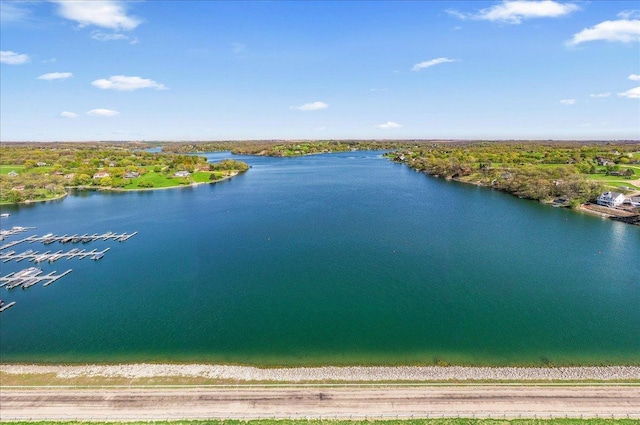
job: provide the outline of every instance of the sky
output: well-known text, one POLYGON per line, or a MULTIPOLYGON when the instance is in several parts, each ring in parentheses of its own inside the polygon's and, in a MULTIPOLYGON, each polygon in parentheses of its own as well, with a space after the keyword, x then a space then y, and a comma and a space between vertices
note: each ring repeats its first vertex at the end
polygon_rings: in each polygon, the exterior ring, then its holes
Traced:
POLYGON ((0 141, 178 140, 351 139, 554 139, 605 140, 640 139, 640 2, 607 0, 399 1, 284 1, 149 1, 0 0, 0 141))

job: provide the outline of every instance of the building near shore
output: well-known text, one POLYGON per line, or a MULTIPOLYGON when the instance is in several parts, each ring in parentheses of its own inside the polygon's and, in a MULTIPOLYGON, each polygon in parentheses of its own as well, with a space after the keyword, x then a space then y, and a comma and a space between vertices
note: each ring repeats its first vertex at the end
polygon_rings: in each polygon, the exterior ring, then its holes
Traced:
POLYGON ((597 204, 610 207, 616 207, 624 203, 625 199, 624 195, 620 193, 608 191, 601 194, 597 199, 597 204))

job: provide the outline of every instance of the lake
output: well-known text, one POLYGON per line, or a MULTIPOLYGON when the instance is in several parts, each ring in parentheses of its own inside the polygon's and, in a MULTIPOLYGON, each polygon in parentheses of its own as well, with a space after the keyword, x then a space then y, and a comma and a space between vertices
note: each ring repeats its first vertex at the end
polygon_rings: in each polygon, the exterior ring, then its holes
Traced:
MULTIPOLYGON (((101 261, 72 259, 40 264, 45 273, 73 268, 73 272, 47 287, 37 285, 25 290, 0 288, 0 299, 17 304, 0 316, 0 357, 3 362, 201 362, 288 366, 334 364, 338 365, 455 364, 482 365, 555 365, 640 364, 640 228, 519 199, 501 192, 426 176, 384 159, 380 152, 351 152, 295 158, 237 157, 253 166, 247 173, 221 183, 178 189, 124 193, 75 192, 61 201, 2 208, 12 216, 2 219, 2 228, 33 226, 37 228, 5 241, 30 235, 139 232, 126 242, 98 241, 78 247, 88 249, 111 248, 101 261)), ((12 250, 70 250, 78 244, 21 244, 12 250)), ((12 262, 0 263, 3 276, 33 264, 12 262)), ((227 153, 207 154, 212 161, 231 156, 227 153)))

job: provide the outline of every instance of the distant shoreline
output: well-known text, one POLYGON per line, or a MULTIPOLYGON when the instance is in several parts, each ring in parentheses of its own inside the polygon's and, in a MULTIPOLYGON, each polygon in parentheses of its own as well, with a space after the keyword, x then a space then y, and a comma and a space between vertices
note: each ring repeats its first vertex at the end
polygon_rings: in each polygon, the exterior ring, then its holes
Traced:
POLYGON ((224 381, 269 382, 350 382, 411 381, 421 382, 460 381, 640 381, 640 366, 586 366, 564 367, 480 367, 458 366, 332 366, 310 367, 268 368, 244 366, 205 364, 155 364, 143 363, 136 364, 98 365, 94 364, 82 365, 40 365, 0 364, 0 373, 10 375, 54 375, 59 379, 94 378, 119 378, 134 379, 157 378, 199 378, 224 381))
MULTIPOLYGON (((239 174, 237 171, 235 174, 229 175, 216 180, 205 182, 193 182, 188 184, 164 187, 140 188, 135 188, 127 189, 108 187, 82 186, 70 186, 64 188, 66 189, 85 190, 92 191, 115 192, 119 193, 152 191, 193 187, 208 184, 213 184, 231 179, 239 174)), ((4 206, 15 205, 27 205, 32 203, 53 201, 62 199, 68 196, 68 192, 55 197, 46 199, 28 200, 16 203, 4 203, 0 204, 4 206)))

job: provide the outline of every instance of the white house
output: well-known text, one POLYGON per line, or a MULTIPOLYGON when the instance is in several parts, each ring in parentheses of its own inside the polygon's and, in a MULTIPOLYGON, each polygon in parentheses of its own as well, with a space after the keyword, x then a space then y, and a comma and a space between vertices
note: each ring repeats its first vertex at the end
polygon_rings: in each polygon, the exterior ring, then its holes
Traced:
POLYGON ((640 196, 631 196, 629 200, 631 205, 636 207, 640 207, 640 196))
POLYGON ((186 177, 190 176, 190 173, 187 171, 179 171, 174 174, 175 177, 186 177))
POLYGON ((93 179, 100 179, 105 177, 109 177, 110 176, 108 172, 98 172, 93 175, 93 179))
POLYGON ((616 192, 612 192, 608 191, 601 194, 597 199, 597 204, 610 207, 616 207, 622 204, 626 200, 623 194, 616 192))

